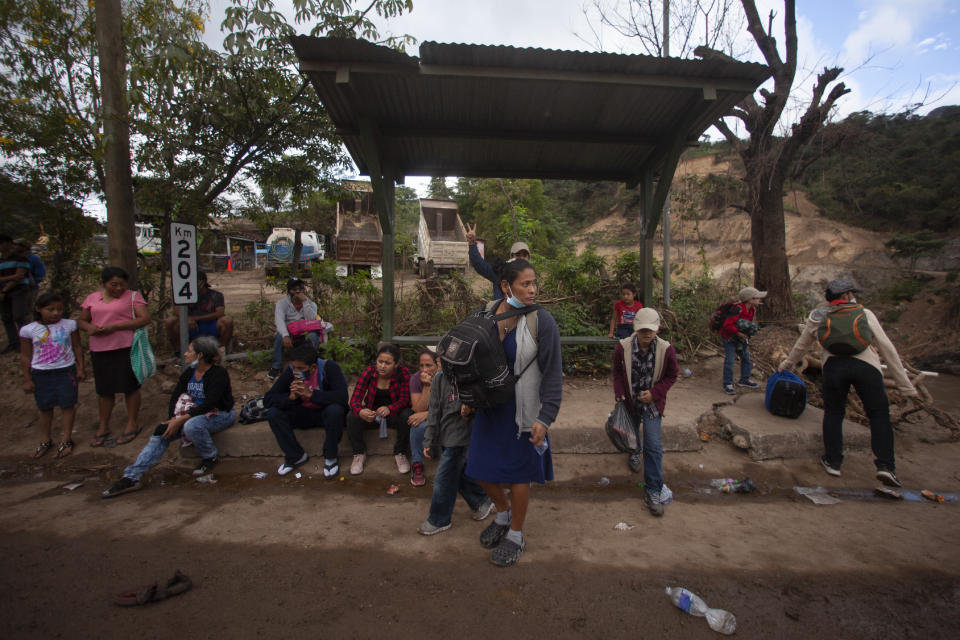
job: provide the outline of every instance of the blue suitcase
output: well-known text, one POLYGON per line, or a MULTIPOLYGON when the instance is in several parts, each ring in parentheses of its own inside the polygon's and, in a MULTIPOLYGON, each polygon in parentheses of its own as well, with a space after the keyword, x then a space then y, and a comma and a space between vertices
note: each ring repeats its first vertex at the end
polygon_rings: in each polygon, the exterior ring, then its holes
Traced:
POLYGON ((807 395, 806 386, 802 379, 790 371, 773 372, 767 380, 765 402, 767 410, 776 415, 791 418, 798 418, 803 412, 806 405, 807 395))

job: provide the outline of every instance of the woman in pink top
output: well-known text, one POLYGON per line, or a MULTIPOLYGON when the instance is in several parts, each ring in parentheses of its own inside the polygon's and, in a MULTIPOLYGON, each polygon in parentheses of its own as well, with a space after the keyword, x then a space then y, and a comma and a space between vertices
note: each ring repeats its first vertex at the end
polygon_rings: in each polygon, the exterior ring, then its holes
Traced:
POLYGON ((135 330, 148 324, 151 319, 144 298, 137 292, 128 290, 128 274, 120 267, 107 267, 101 272, 102 290, 89 294, 82 304, 82 309, 78 324, 81 329, 90 335, 89 343, 99 410, 99 426, 90 447, 102 446, 110 434, 108 430, 110 418, 115 402, 115 394, 124 393, 127 411, 127 421, 123 434, 115 440, 117 444, 124 444, 134 440, 139 433, 138 416, 141 403, 140 386, 133 372, 130 359, 130 350, 135 330))

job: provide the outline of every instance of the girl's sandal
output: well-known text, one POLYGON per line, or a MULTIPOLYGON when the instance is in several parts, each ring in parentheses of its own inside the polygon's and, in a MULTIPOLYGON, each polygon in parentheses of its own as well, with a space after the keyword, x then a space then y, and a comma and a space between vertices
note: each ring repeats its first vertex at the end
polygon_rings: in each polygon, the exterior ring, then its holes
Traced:
POLYGON ((52 440, 48 440, 43 442, 36 448, 32 458, 37 459, 45 455, 49 450, 52 446, 52 440))
POLYGON ((90 447, 102 447, 111 434, 112 433, 108 432, 103 434, 96 434, 93 439, 90 443, 90 447))
POLYGON ((71 455, 73 451, 74 446, 74 442, 72 440, 68 440, 59 444, 56 457, 58 459, 67 457, 71 455))

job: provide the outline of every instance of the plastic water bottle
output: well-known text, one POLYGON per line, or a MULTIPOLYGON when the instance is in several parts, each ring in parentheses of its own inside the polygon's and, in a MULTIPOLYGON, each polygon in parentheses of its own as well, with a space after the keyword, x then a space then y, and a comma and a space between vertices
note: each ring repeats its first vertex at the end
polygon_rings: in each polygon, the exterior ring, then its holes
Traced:
POLYGON ((382 416, 377 416, 376 420, 379 425, 379 438, 384 439, 388 437, 387 424, 387 419, 382 416))
POLYGON ((544 438, 540 445, 535 445, 535 449, 540 456, 543 456, 548 449, 550 447, 546 438, 544 438))
POLYGON ((699 617, 705 617, 710 628, 715 631, 727 635, 732 635, 736 629, 736 619, 733 614, 724 610, 709 608, 703 600, 695 594, 681 587, 667 587, 666 593, 676 607, 692 615, 699 617))

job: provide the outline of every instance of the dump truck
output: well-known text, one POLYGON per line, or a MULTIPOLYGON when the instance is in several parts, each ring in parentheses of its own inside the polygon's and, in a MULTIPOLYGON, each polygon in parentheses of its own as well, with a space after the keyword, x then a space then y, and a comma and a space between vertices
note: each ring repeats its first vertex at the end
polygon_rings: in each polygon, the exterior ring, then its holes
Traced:
POLYGON ((336 231, 333 254, 337 264, 337 274, 344 277, 361 269, 368 270, 373 278, 382 278, 383 234, 375 204, 372 189, 369 183, 353 181, 346 185, 353 193, 354 197, 341 199, 337 204, 336 215, 336 231))
POLYGON ((453 269, 466 270, 469 263, 469 247, 464 226, 460 218, 456 202, 446 200, 420 199, 420 214, 417 241, 417 255, 414 260, 415 265, 421 278, 426 278, 435 272, 446 273, 453 269))

